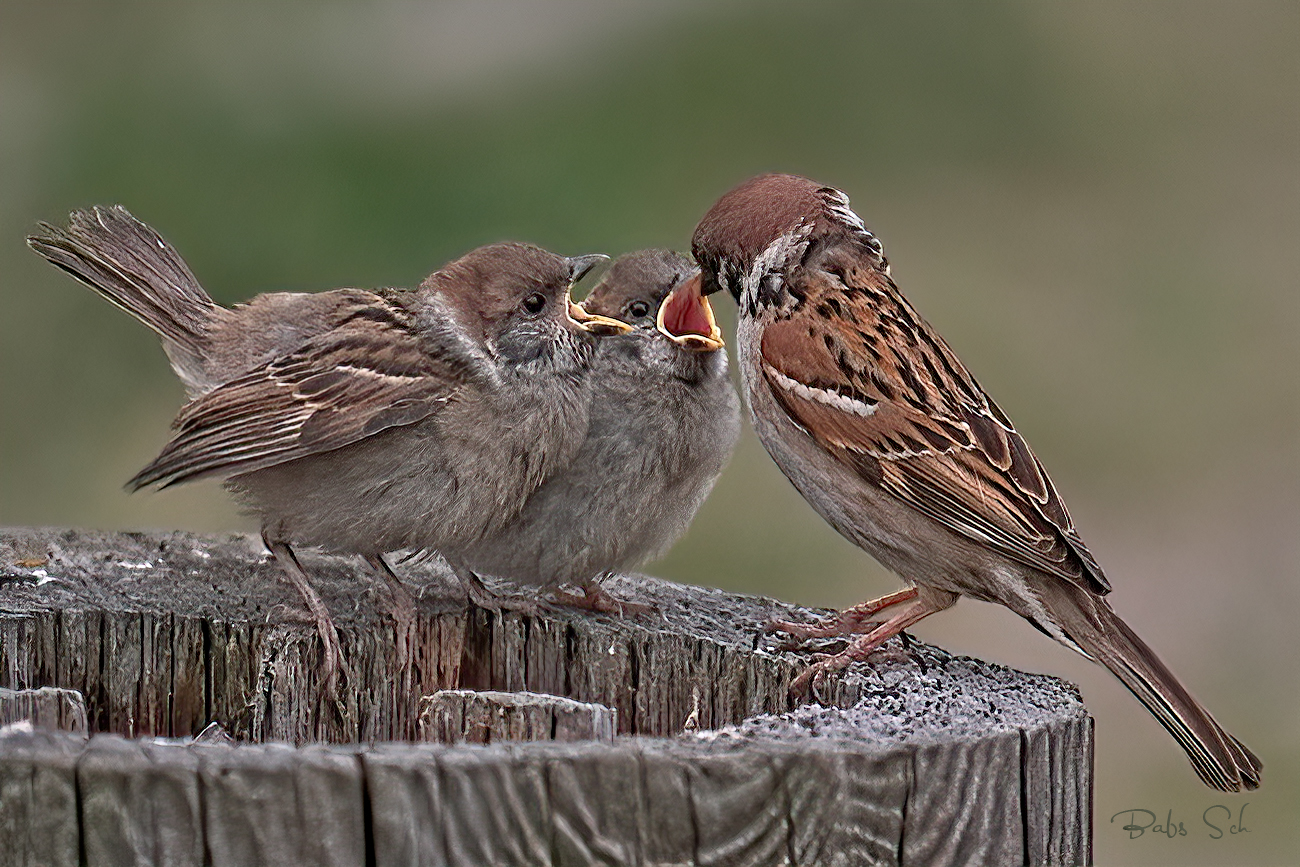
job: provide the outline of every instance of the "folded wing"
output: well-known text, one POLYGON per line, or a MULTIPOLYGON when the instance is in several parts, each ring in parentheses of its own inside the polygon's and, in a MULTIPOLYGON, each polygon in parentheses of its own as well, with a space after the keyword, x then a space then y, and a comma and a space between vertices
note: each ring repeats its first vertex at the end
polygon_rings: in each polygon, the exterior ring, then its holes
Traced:
POLYGON ((225 383, 184 406, 173 425, 177 432, 158 457, 127 483, 132 490, 153 484, 163 487, 211 475, 236 475, 339 448, 394 427, 416 423, 437 413, 467 384, 483 380, 482 362, 448 341, 444 346, 417 331, 411 313, 377 294, 351 293, 357 309, 337 327, 308 341, 293 353, 274 360, 225 383))
POLYGON ((793 292, 803 300, 789 317, 766 325, 760 349, 765 383, 783 410, 825 450, 864 479, 964 537, 980 542, 1015 560, 1104 595, 1111 587, 1077 532, 1046 471, 1009 420, 979 386, 944 342, 911 308, 882 273, 848 268, 817 272, 793 292))

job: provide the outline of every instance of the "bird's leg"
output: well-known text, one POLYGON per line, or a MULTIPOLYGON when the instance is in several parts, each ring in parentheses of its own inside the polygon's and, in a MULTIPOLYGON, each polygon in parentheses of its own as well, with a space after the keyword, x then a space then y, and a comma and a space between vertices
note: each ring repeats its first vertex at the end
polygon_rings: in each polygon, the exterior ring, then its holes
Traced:
POLYGON ((825 638, 834 638, 869 632, 863 625, 869 623, 880 623, 879 619, 872 620, 872 616, 885 609, 917 597, 917 589, 911 587, 871 600, 863 602, 841 611, 835 618, 813 623, 799 623, 777 619, 770 620, 766 627, 767 632, 785 632, 798 641, 825 638))
POLYGON ((620 617, 630 614, 634 615, 649 613, 655 610, 653 606, 623 601, 619 600, 602 587, 598 578, 589 578, 577 583, 585 591, 581 594, 572 593, 558 588, 552 591, 552 597, 556 603, 565 606, 604 613, 614 614, 620 617))
POLYGON ((397 663, 402 675, 403 695, 409 691, 411 670, 411 657, 410 650, 416 617, 416 605, 414 599, 380 553, 365 556, 366 561, 384 580, 390 596, 390 613, 395 622, 397 663))
POLYGON ((894 603, 897 607, 886 620, 868 633, 857 638, 841 653, 821 659, 807 668, 791 683, 790 690, 793 694, 806 695, 812 685, 821 683, 827 674, 841 670, 854 662, 863 661, 887 640, 925 617, 953 606, 959 597, 957 593, 928 587, 919 587, 912 590, 913 598, 894 603))
POLYGON ((365 556, 366 561, 384 580, 391 598, 392 609, 390 612, 396 622, 409 624, 414 621, 416 608, 414 597, 407 590, 402 582, 392 570, 382 555, 375 554, 365 556))
POLYGON ((498 597, 486 586, 478 575, 471 570, 460 566, 453 566, 453 573, 462 586, 470 602, 479 607, 491 610, 500 610, 500 603, 498 597))
POLYGON ((504 610, 515 611, 526 614, 536 614, 538 610, 537 602, 530 600, 508 599, 495 593, 485 585, 481 578, 470 569, 457 565, 452 565, 452 570, 464 589, 471 603, 475 606, 499 613, 504 610))
POLYGON ((284 574, 300 593, 316 625, 324 650, 324 683, 327 691, 333 692, 335 685, 342 655, 336 629, 330 614, 321 597, 312 586, 308 576, 288 544, 282 540, 272 539, 264 529, 262 535, 263 541, 284 574))

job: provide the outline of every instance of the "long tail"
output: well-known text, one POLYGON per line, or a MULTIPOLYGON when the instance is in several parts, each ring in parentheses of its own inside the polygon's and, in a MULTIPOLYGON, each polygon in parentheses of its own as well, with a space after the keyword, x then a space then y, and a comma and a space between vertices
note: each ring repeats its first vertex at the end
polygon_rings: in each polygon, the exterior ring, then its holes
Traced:
POLYGON ((1215 789, 1231 792, 1259 787, 1263 763, 1244 745, 1220 726, 1205 708, 1195 700, 1155 654, 1110 607, 1105 601, 1079 588, 1059 582, 1045 592, 1043 600, 1056 621, 1071 639, 1115 674, 1182 746, 1201 780, 1215 789))
POLYGON ((191 390, 201 390, 203 362, 211 328, 225 311, 208 296, 177 251, 149 226, 135 218, 121 205, 72 212, 67 229, 41 223, 42 234, 27 237, 27 243, 33 250, 151 328, 161 338, 174 369, 191 390))

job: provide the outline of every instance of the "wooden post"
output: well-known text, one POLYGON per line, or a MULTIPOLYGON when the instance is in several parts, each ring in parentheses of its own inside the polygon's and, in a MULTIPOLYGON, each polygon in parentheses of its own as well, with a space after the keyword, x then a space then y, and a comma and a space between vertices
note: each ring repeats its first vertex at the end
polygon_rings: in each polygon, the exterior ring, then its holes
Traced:
POLYGON ((46 687, 35 689, 13 690, 0 687, 0 727, 20 721, 25 721, 39 727, 77 732, 87 734, 87 714, 83 695, 75 690, 46 687))
MULTIPOLYGON (((17 690, 57 687, 84 695, 89 738, 19 725, 0 731, 0 865, 85 863, 596 864, 1079 864, 1091 861, 1091 722, 1073 686, 896 639, 837 681, 817 705, 795 707, 786 690, 807 656, 780 650, 761 631, 769 617, 807 617, 811 612, 769 600, 622 576, 608 588, 659 613, 626 619, 544 607, 535 615, 470 607, 445 573, 433 565, 397 564, 397 571, 419 597, 417 621, 403 637, 384 609, 385 594, 357 560, 304 553, 303 561, 334 615, 347 661, 336 701, 323 698, 318 681, 319 642, 296 597, 252 538, 241 537, 0 529, 0 687, 17 690), (571 700, 532 699, 550 714, 579 702, 606 706, 621 736, 610 740, 470 745, 416 743, 422 698, 440 690, 525 691, 571 700), (219 723, 239 744, 189 742, 210 723, 219 723)), ((518 705, 518 699, 462 695, 441 703, 518 705)), ((499 730, 541 732, 545 726, 506 723, 499 730)))
POLYGON ((455 689, 443 690, 421 699, 419 715, 420 740, 452 744, 457 743, 487 744, 492 742, 555 740, 559 741, 612 740, 617 729, 617 712, 613 709, 599 704, 576 701, 565 697, 527 692, 480 691, 455 689))

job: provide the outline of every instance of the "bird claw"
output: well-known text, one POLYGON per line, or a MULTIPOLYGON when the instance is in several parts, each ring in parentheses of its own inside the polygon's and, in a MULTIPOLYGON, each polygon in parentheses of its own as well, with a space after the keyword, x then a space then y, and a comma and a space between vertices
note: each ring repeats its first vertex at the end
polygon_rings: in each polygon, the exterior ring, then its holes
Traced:
POLYGON ((879 648, 885 639, 870 641, 864 636, 837 653, 818 653, 814 655, 814 661, 790 683, 789 693, 801 697, 808 697, 812 691, 823 686, 830 674, 843 671, 855 662, 864 662, 879 648))
POLYGON ((838 618, 833 621, 828 619, 820 620, 809 623, 800 623, 773 618, 764 625, 764 633, 770 635, 780 632, 785 633, 791 637, 797 647, 810 639, 821 638, 841 637, 844 633, 838 627, 840 622, 838 618))
POLYGON ((850 636, 870 634, 890 617, 881 613, 894 606, 914 600, 917 594, 916 588, 906 588, 900 591, 844 609, 834 616, 820 619, 807 623, 801 623, 773 618, 765 626, 765 633, 784 632, 790 635, 798 642, 794 647, 785 649, 797 649, 801 644, 813 639, 845 638, 850 636))
POLYGON ((539 613, 538 603, 532 599, 510 598, 496 593, 489 588, 478 575, 468 569, 458 568, 454 571, 464 590, 468 601, 472 606, 499 614, 508 611, 533 616, 539 613))
POLYGON ((531 616, 537 616, 542 608, 536 600, 518 597, 509 597, 490 593, 486 595, 469 594, 469 601, 472 605, 499 615, 507 612, 531 616))
POLYGON ((768 651, 810 654, 825 656, 843 649, 845 645, 844 638, 830 639, 789 637, 782 639, 772 639, 767 646, 768 651))
POLYGON ((807 667, 792 681, 789 687, 790 695, 800 698, 808 698, 814 685, 820 685, 821 674, 815 664, 807 667))
POLYGON ((595 583, 585 587, 582 594, 574 593, 558 588, 551 592, 554 603, 569 607, 616 615, 621 618, 630 615, 640 615, 652 613, 657 610, 655 606, 620 600, 595 583))

